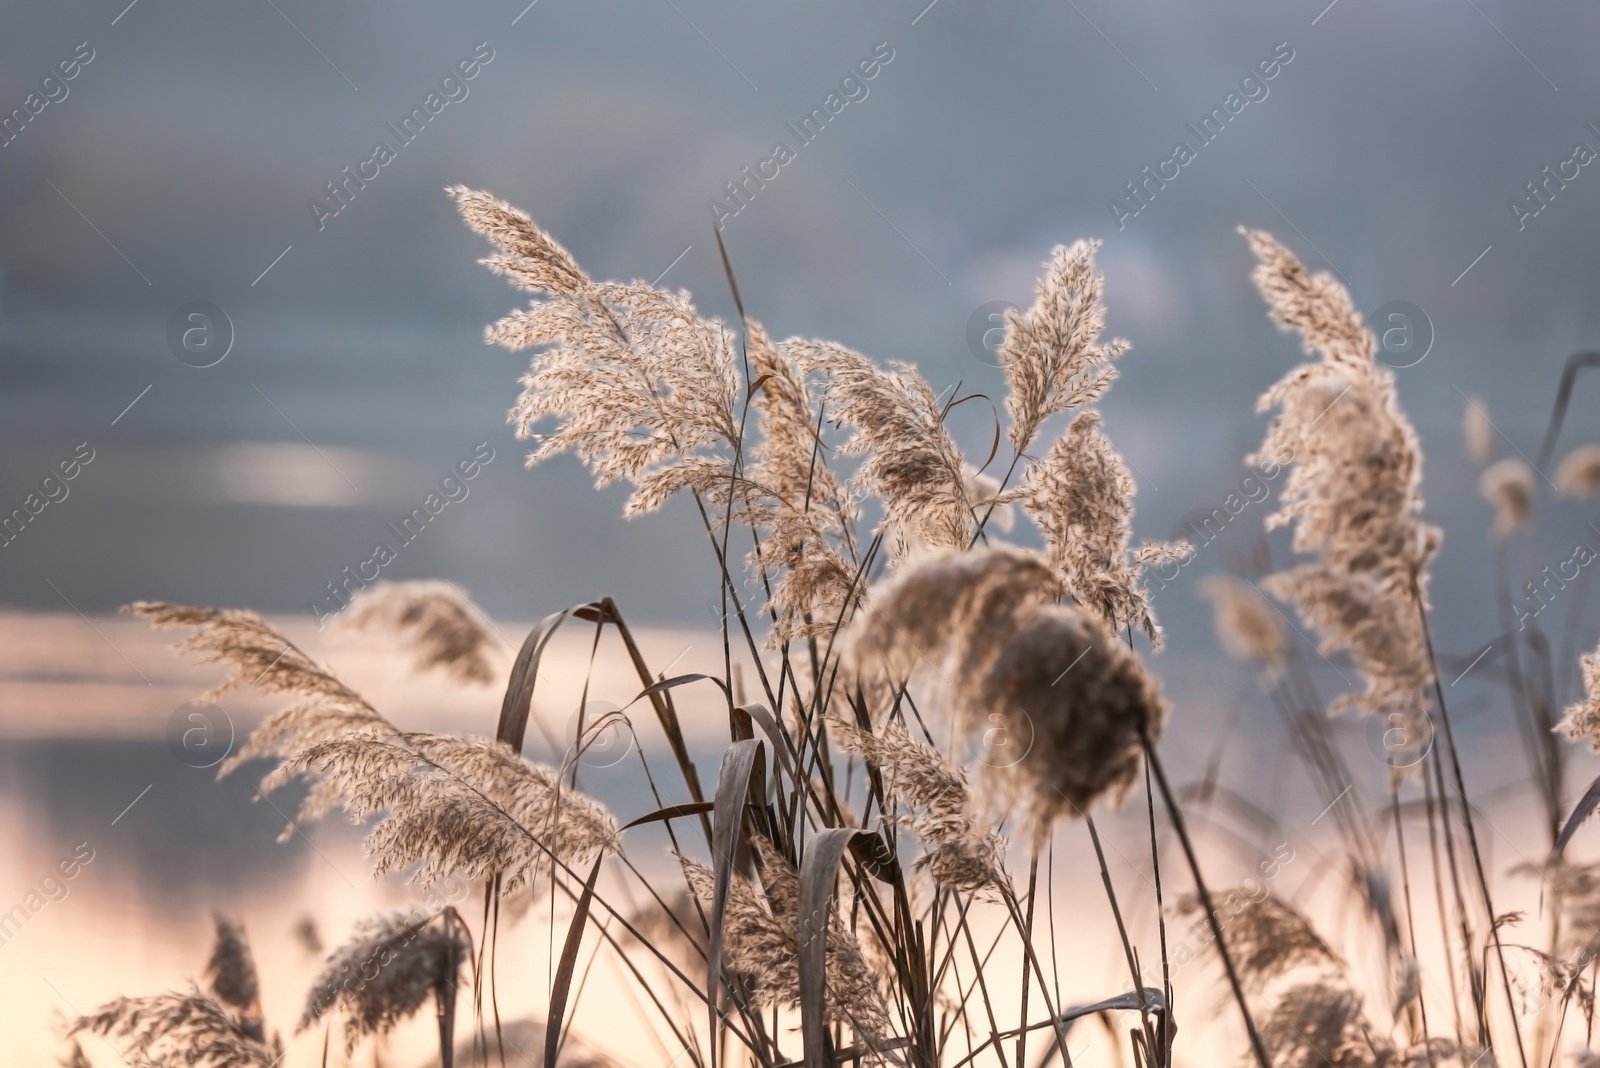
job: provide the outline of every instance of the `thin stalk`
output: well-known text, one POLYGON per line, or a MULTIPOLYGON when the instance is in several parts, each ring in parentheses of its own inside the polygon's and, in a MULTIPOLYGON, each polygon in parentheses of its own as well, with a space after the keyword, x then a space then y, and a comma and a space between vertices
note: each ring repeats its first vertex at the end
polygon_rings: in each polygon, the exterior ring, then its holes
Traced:
POLYGON ((1490 935, 1499 961, 1502 983, 1522 1068, 1529 1068, 1521 1034, 1520 1021, 1510 983, 1488 881, 1476 833, 1471 804, 1466 787, 1458 750, 1439 672, 1426 611, 1415 574, 1410 579, 1412 594, 1418 609, 1433 678, 1433 686, 1445 732, 1455 784, 1462 801, 1462 821, 1466 829, 1475 871, 1489 920, 1490 935))
POLYGON ((1261 1068, 1272 1068, 1271 1060, 1249 1009, 1237 970, 1225 942, 1221 926, 1216 917, 1211 896, 1181 812, 1154 747, 1147 733, 1141 728, 1140 736, 1148 764, 1153 772, 1169 815, 1177 832, 1199 896, 1248 1034, 1254 1055, 1261 1068))
POLYGON ((1443 759, 1437 746, 1433 750, 1431 763, 1440 811, 1445 845, 1458 921, 1461 931, 1461 950, 1468 967, 1472 1001, 1476 1016, 1479 1042, 1486 1049, 1490 1045, 1486 1000, 1483 977, 1478 972, 1466 902, 1460 879, 1460 867, 1455 848, 1455 835, 1452 828, 1451 805, 1444 778, 1443 759))
POLYGON ((1428 769, 1425 765, 1423 771, 1424 796, 1429 836, 1431 867, 1441 934, 1441 944, 1445 953, 1445 971, 1447 975, 1456 1024, 1455 1032, 1457 1043, 1464 1043, 1464 1028, 1456 976, 1456 969, 1449 951, 1450 940, 1447 903, 1444 895, 1442 869, 1439 852, 1434 795, 1428 769))
MULTIPOLYGON (((1025 919, 1024 939, 1031 943, 1036 897, 1038 865, 1038 851, 1036 846, 1030 850, 1030 864, 1027 896, 1028 900, 1025 919)), ((1022 969, 1022 982, 1021 1003, 1019 1013, 1019 1025, 1026 1027, 1028 1016, 1028 1005, 1030 985, 1030 975, 1025 962, 1022 969)), ((1017 1035, 1017 1064, 1026 1065, 1026 1031, 1017 1035)))
POLYGON ((1173 1023, 1175 1016, 1174 996, 1171 981, 1163 889, 1156 826, 1150 767, 1147 761, 1145 772, 1147 813, 1154 878, 1162 969, 1163 991, 1166 1007, 1162 1025, 1163 1031, 1161 1045, 1162 1058, 1160 1064, 1164 1066, 1171 1063, 1172 1045, 1175 1039, 1173 1023))
MULTIPOLYGON (((1419 968, 1415 927, 1415 915, 1404 836, 1399 807, 1398 785, 1391 774, 1391 806, 1402 878, 1403 892, 1406 906, 1407 928, 1409 938, 1412 968, 1419 968)), ((1435 1062, 1427 1018, 1426 1001, 1421 988, 1419 971, 1417 1001, 1425 1046, 1427 1050, 1430 1068, 1435 1062)))

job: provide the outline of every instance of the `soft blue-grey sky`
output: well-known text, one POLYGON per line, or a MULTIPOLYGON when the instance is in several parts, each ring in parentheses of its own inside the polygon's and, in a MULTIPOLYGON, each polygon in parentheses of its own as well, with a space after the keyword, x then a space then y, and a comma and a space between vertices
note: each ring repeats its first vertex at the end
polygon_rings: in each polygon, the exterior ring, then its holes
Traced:
MULTIPOLYGON (((3 909, 73 842, 88 838, 105 858, 0 961, 0 989, 41 1052, 50 1013, 192 975, 207 904, 240 911, 267 952, 274 998, 313 960, 290 940, 291 901, 313 899, 335 938, 367 890, 347 835, 272 845, 281 816, 252 801, 245 777, 219 787, 160 743, 192 681, 137 624, 98 616, 140 598, 300 613, 482 442, 494 457, 384 575, 454 580, 506 628, 607 593, 639 624, 707 630, 717 622, 711 557, 691 506, 624 524, 621 487, 597 494, 570 457, 527 472, 505 418, 528 358, 482 344, 482 329, 522 297, 476 263, 486 244, 459 223, 444 186, 484 187, 532 213, 597 277, 656 279, 692 290, 704 312, 733 317, 707 202, 787 142, 793 157, 722 231, 749 311, 776 336, 813 335, 919 365, 932 384, 1001 396, 1000 372, 969 341, 976 312, 997 301, 1024 302, 1053 245, 1099 236, 1111 331, 1132 342, 1104 408, 1107 429, 1139 475, 1137 535, 1157 540, 1226 502, 1264 428, 1253 403, 1300 355, 1265 318, 1238 225, 1269 228, 1314 269, 1339 272, 1366 313, 1406 301, 1431 323, 1431 350, 1387 355, 1425 447, 1428 516, 1448 531, 1433 577, 1436 633, 1475 799, 1495 815, 1486 864, 1503 874, 1526 839, 1502 789, 1522 776, 1497 658, 1480 659, 1501 625, 1485 507, 1459 433, 1465 396, 1484 397, 1502 456, 1536 453, 1565 356, 1600 346, 1600 173, 1574 146, 1600 147, 1599 7, 1483 0, 1231 0, 1195 6, 1156 0, 459 0, 453 4, 358 0, 75 0, 0 8, 0 518, 67 460, 77 475, 0 553, 0 825, 13 848, 0 861, 3 909), (233 342, 222 361, 174 355, 168 325, 197 301, 225 312, 233 342), (319 220, 310 205, 385 141, 395 152, 335 215, 319 220), (836 93, 852 98, 810 144, 788 130, 836 93), (390 129, 437 91, 436 113, 408 145, 390 129), (1166 181, 1142 207, 1124 189, 1148 169, 1166 181), (1195 128, 1218 107, 1238 113, 1204 146, 1195 128), (839 84, 874 51, 886 57, 869 81, 839 84), (120 739, 82 736, 115 719, 120 739)), ((1220 657, 1196 580, 1212 571, 1260 572, 1262 503, 1252 504, 1156 596, 1170 646, 1151 661, 1175 707, 1163 744, 1180 786, 1224 752, 1222 776, 1306 839, 1328 800, 1285 754, 1291 744, 1250 674, 1220 657)), ((1537 538, 1517 537, 1510 556, 1520 582, 1600 541, 1594 508, 1542 488, 1537 538)), ((1577 650, 1595 643, 1593 567, 1538 622, 1576 625, 1558 653, 1570 699, 1577 650)), ((1381 718, 1338 723, 1363 786, 1386 787, 1381 718)), ((1560 447, 1600 438, 1599 375, 1579 382, 1560 447)), ((425 705, 430 692, 382 665, 353 682, 390 714, 396 690, 425 705)), ((1227 872, 1256 842, 1217 831, 1196 806, 1194 817, 1227 872)), ((973 403, 957 410, 956 431, 969 450, 986 450, 991 429, 973 403)), ((694 722, 702 780, 716 767, 721 716, 694 722)), ((463 729, 489 731, 498 692, 464 694, 463 729)), ((1143 841, 1137 803, 1106 823, 1108 840, 1143 841)), ((637 780, 585 779, 632 816, 637 780)), ((1306 650, 1325 697, 1346 681, 1306 650)), ((1335 870, 1309 858, 1294 879, 1335 870)))
MULTIPOLYGON (((1521 231, 1507 200, 1600 136, 1593 9, 1462 0, 1116 5, 1079 0, 744 4, 682 0, 479 0, 449 6, 256 0, 234 5, 118 0, 8 10, 0 40, 0 108, 25 108, 30 91, 55 96, 1 150, 0 504, 7 510, 80 441, 96 450, 81 478, 0 556, 0 601, 41 608, 105 609, 140 596, 298 610, 480 440, 498 458, 395 567, 396 576, 447 575, 501 614, 525 617, 609 591, 647 620, 698 622, 708 555, 687 508, 623 526, 618 492, 596 495, 570 460, 524 473, 504 418, 524 356, 482 346, 480 330, 519 296, 474 263, 484 245, 459 224, 441 188, 457 182, 490 189, 535 214, 595 275, 655 278, 692 288, 704 310, 730 315, 706 202, 785 139, 797 154, 723 231, 750 310, 776 333, 832 337, 876 356, 914 359, 936 385, 998 391, 999 375, 968 349, 969 317, 985 301, 1023 301, 1052 244, 1100 235, 1112 329, 1133 343, 1106 409, 1108 426, 1141 475, 1139 533, 1162 538, 1188 513, 1220 504, 1261 430, 1252 400, 1295 359, 1295 345, 1265 322, 1236 225, 1269 227, 1315 267, 1339 271, 1364 309, 1407 300, 1430 316, 1436 338, 1426 361, 1400 372, 1402 396, 1429 446, 1429 501, 1452 532, 1439 572, 1470 606, 1484 606, 1482 514, 1456 434, 1463 394, 1482 394, 1511 443, 1532 454, 1566 353, 1596 344, 1597 176, 1584 166, 1521 231), (475 48, 493 58, 320 230, 309 202, 355 166, 475 48), (197 299, 225 309, 237 339, 220 365, 193 369, 168 351, 168 317, 197 299), (880 44, 893 55, 815 141, 802 147, 788 130, 880 44), (1107 203, 1184 139, 1196 153, 1136 216, 1117 218, 1107 203), (1204 148, 1189 129, 1233 92, 1255 98, 1204 148), (82 43, 92 56, 66 83, 39 84, 82 43), (1239 83, 1274 53, 1293 56, 1263 82, 1239 83)), ((1569 442, 1597 432, 1592 383, 1580 386, 1569 442)), ((1199 619, 1192 588, 1164 594, 1167 616, 1199 619)), ((1236 530, 1204 570, 1247 550, 1252 531, 1236 530)))

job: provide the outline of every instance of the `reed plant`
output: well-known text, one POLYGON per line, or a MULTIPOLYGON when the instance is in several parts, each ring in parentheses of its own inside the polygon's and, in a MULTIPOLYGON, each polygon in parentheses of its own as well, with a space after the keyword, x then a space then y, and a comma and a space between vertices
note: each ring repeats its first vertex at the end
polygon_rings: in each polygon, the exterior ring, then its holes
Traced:
MULTIPOLYGON (((1055 249, 1029 308, 1009 312, 998 354, 1007 389, 987 456, 966 456, 948 423, 974 396, 937 391, 909 362, 880 363, 831 341, 773 338, 747 313, 729 268, 737 324, 700 315, 685 292, 594 279, 530 217, 483 192, 452 188, 455 206, 494 251, 483 262, 532 299, 487 329, 488 342, 535 352, 509 420, 532 445, 528 465, 571 452, 602 486, 627 483, 629 517, 688 498, 717 571, 723 671, 667 676, 648 664, 617 600, 607 597, 554 611, 532 629, 506 673, 481 611, 445 583, 382 583, 362 592, 340 623, 463 685, 504 684, 493 737, 465 738, 404 730, 254 613, 140 602, 129 609, 156 625, 187 630, 180 651, 228 670, 212 697, 240 685, 285 700, 221 770, 268 759, 263 793, 302 781, 297 827, 338 809, 367 824, 374 871, 483 887, 477 926, 450 907, 372 918, 330 954, 299 1027, 335 1024, 346 1052, 432 1006, 441 1063, 506 1061, 492 959, 501 923, 548 924, 552 955, 548 1000, 522 1007, 539 1048, 519 1064, 610 1063, 570 1027, 594 959, 615 964, 663 1065, 1071 1068, 1083 1019, 1106 1022, 1114 1055, 1141 1068, 1204 1063, 1179 1036, 1205 1034, 1215 1001, 1177 996, 1173 924, 1190 915, 1214 956, 1233 1059, 1263 1067, 1545 1065, 1589 1047, 1600 918, 1600 870, 1563 857, 1600 795, 1600 781, 1572 808, 1567 737, 1600 746, 1600 650, 1583 658, 1581 687, 1572 686, 1576 606, 1559 652, 1540 631, 1501 621, 1483 672, 1503 687, 1540 807, 1544 937, 1513 934, 1535 922, 1501 911, 1430 620, 1429 569, 1443 534, 1423 519, 1422 451, 1371 333, 1337 279, 1312 272, 1266 232, 1245 232, 1271 319, 1303 340, 1306 358, 1260 398, 1272 420, 1252 462, 1290 470, 1270 527, 1290 527, 1295 561, 1208 580, 1223 647, 1256 666, 1309 780, 1332 804, 1338 854, 1326 862, 1381 961, 1375 977, 1282 891, 1235 907, 1207 881, 1199 824, 1219 786, 1175 784, 1159 744, 1174 707, 1147 664, 1163 636, 1145 574, 1186 557, 1183 543, 1133 541, 1134 481, 1097 412, 1129 345, 1108 337, 1095 241, 1055 249), (582 626, 625 650, 637 696, 626 708, 576 722, 552 764, 522 756, 544 655, 557 630, 582 626), (1066 1004, 1059 981, 1053 844, 1063 823, 1087 829, 1126 977, 1090 1004, 1066 1004), (661 751, 636 754, 654 806, 618 816, 579 788, 578 769, 598 737, 649 718, 660 728, 661 751), (715 777, 701 780, 678 704, 687 686, 714 692, 727 735, 715 777), (1352 768, 1338 717, 1376 719, 1396 754, 1378 790, 1352 768), (631 831, 664 829, 674 861, 647 873, 626 848, 631 831), (1319 693, 1311 659, 1345 664, 1362 686, 1330 702, 1319 693), (1111 841, 1095 815, 1131 801, 1143 827, 1111 841), (1117 885, 1105 847, 1148 866, 1150 888, 1117 885), (457 989, 472 984, 473 1031, 456 1035, 457 989), (1156 910, 1153 938, 1130 922, 1135 896, 1156 910), (1436 949, 1418 948, 1423 923, 1438 926, 1436 949)), ((242 932, 221 920, 206 986, 109 1004, 74 1027, 114 1039, 131 1065, 275 1065, 283 1049, 267 1032, 242 932)), ((1516 458, 1483 472, 1498 545, 1529 525, 1541 482, 1516 458)), ((1600 485, 1600 447, 1587 445, 1561 461, 1561 491, 1586 498, 1600 485)), ((1495 438, 1487 412, 1468 405, 1469 450, 1487 460, 1495 438)))

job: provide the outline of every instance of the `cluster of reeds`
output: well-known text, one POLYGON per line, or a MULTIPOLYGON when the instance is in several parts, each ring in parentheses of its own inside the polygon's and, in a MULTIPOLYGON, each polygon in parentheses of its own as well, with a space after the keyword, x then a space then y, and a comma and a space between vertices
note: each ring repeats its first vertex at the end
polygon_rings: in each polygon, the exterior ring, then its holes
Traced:
MULTIPOLYGON (((1140 654, 1162 640, 1144 571, 1180 559, 1183 544, 1132 542, 1134 483, 1093 405, 1114 382, 1127 342, 1108 338, 1093 241, 1055 249, 1030 308, 1010 313, 999 354, 1006 381, 1004 468, 963 455, 947 419, 968 397, 936 391, 910 363, 878 363, 832 342, 771 339, 740 304, 737 328, 697 313, 686 293, 594 280, 528 216, 480 191, 450 190, 466 222, 495 246, 485 263, 535 299, 488 329, 488 341, 537 351, 510 420, 535 446, 528 463, 571 451, 601 484, 630 482, 630 516, 688 496, 718 569, 725 671, 668 678, 651 670, 616 602, 606 597, 551 614, 529 633, 510 670, 494 738, 468 739, 404 731, 254 614, 153 604, 131 606, 156 625, 189 628, 183 650, 228 666, 227 682, 288 698, 222 770, 270 757, 263 791, 306 780, 297 823, 340 809, 370 824, 374 870, 482 884, 485 915, 476 940, 452 908, 373 919, 330 956, 300 1026, 340 1018, 347 1049, 433 1003, 443 1064, 454 1057, 456 992, 465 964, 482 1006, 501 901, 548 901, 503 922, 552 922, 550 1000, 532 1009, 545 1065, 587 1058, 568 1037, 584 947, 617 963, 664 1064, 1011 1066, 1074 1065, 1069 1030, 1085 1015, 1119 1020, 1113 1043, 1147 1068, 1190 1063, 1176 1037, 1214 1008, 1178 1005, 1166 924, 1191 913, 1216 951, 1242 1059, 1260 1066, 1541 1065, 1589 1033, 1600 908, 1600 872, 1558 859, 1600 786, 1569 817, 1556 712, 1568 655, 1509 625, 1483 669, 1506 681, 1550 832, 1548 944, 1511 945, 1512 917, 1498 912, 1429 627, 1428 566, 1442 535, 1421 519, 1422 450, 1347 291, 1260 231, 1247 233, 1272 318, 1302 336, 1309 357, 1261 398, 1274 415, 1259 456, 1292 471, 1272 525, 1290 525, 1299 562, 1270 574, 1210 581, 1225 647, 1257 664, 1313 785, 1331 799, 1349 894, 1377 945, 1382 975, 1366 978, 1281 894, 1228 910, 1206 882, 1190 821, 1157 751, 1169 704, 1140 654), (558 628, 582 622, 625 646, 639 695, 628 708, 579 725, 549 767, 521 756, 545 648, 558 628), (1062 821, 1086 825, 1128 976, 1100 1002, 1062 1004, 1050 846, 1062 821), (622 822, 577 788, 577 768, 596 735, 642 711, 656 719, 666 752, 636 754, 657 805, 622 822), (1159 926, 1153 943, 1130 930, 1094 812, 1139 793, 1145 830, 1115 848, 1149 863, 1159 926), (712 687, 725 708, 728 743, 709 792, 686 743, 676 690, 712 687), (1329 714, 1378 717, 1396 753, 1382 796, 1364 797, 1329 714), (1284 616, 1262 591, 1289 606, 1317 640, 1311 654, 1349 663, 1364 687, 1326 703, 1284 616), (623 849, 629 830, 664 824, 680 876, 646 876, 623 849), (1017 505, 1033 524, 1037 550, 1001 540, 1017 505), (1546 998, 1535 1035, 1524 1024, 1530 966, 1546 998), (1418 951, 1419 916, 1441 924, 1440 953, 1418 951), (748 689, 735 670, 735 647, 755 669, 748 689), (1163 869, 1166 842, 1181 853, 1181 871, 1163 869)), ((210 989, 114 1003, 76 1026, 120 1039, 126 1055, 148 1064, 273 1064, 242 943, 221 924, 210 989)), ((416 664, 472 684, 498 674, 481 614, 452 586, 400 583, 364 592, 343 624, 377 632, 416 664)), ((1527 522, 1538 489, 1527 471, 1499 465, 1484 475, 1500 542, 1527 522)), ((1587 690, 1558 726, 1600 746, 1600 650, 1583 661, 1587 690)), ((1593 446, 1561 464, 1562 488, 1587 494, 1600 479, 1593 446)), ((504 1038, 480 1023, 475 1050, 504 1058, 504 1038)))

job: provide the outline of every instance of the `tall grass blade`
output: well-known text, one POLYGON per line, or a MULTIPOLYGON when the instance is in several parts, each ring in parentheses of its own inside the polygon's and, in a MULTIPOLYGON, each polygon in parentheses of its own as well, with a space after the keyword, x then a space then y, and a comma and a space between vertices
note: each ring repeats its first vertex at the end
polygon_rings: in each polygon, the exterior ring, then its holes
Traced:
POLYGON ((799 952, 798 957, 804 1058, 805 1068, 826 1068, 829 1060, 826 1048, 825 1002, 826 998, 826 949, 839 864, 844 852, 855 838, 865 832, 848 828, 828 828, 819 832, 807 845, 800 869, 799 907, 799 952))
POLYGON ((716 1068, 719 1044, 721 973, 724 930, 734 859, 741 837, 745 804, 753 789, 757 797, 764 797, 764 742, 757 738, 733 743, 723 756, 714 806, 712 841, 713 863, 713 897, 709 936, 707 994, 710 1028, 709 1048, 711 1068, 716 1068))
POLYGON ((596 858, 577 903, 562 952, 552 988, 546 1024, 544 1062, 545 1068, 556 1068, 563 1029, 563 1021, 578 954, 603 859, 603 855, 596 858))
POLYGON ((561 624, 575 609, 569 608, 546 617, 530 631, 521 648, 511 671, 496 732, 496 739, 507 744, 516 752, 521 753, 542 655, 549 641, 561 624))
POLYGON ((1553 844, 1553 856, 1559 857, 1579 827, 1584 823, 1600 804, 1600 777, 1597 777, 1574 808, 1553 844))

